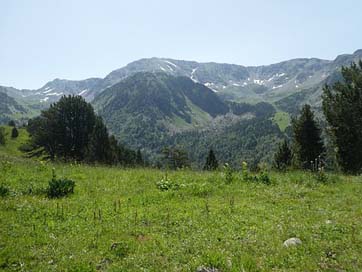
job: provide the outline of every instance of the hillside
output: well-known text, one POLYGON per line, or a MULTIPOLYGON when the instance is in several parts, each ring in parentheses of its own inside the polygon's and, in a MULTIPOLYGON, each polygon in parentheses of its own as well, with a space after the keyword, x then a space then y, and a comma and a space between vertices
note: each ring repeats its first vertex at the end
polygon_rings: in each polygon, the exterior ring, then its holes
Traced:
MULTIPOLYGON (((266 103, 253 106, 247 104, 225 103, 210 89, 185 77, 177 77, 162 73, 153 73, 145 72, 136 74, 107 89, 94 99, 93 104, 98 112, 104 119, 111 132, 117 136, 121 141, 135 149, 140 147, 147 156, 152 158, 153 164, 161 159, 155 157, 164 147, 177 145, 188 151, 191 160, 198 168, 203 162, 203 157, 210 147, 214 146, 223 161, 230 161, 235 158, 251 159, 249 152, 259 144, 263 144, 261 138, 276 141, 282 136, 277 126, 269 120, 275 112, 274 108, 266 103)), ((265 159, 268 152, 260 152, 260 158, 265 159)))
MULTIPOLYGON (((94 167, 78 164, 51 163, 20 158, 11 151, 14 147, 9 146, 6 151, 0 146, 0 186, 9 190, 9 194, 0 196, 0 269, 4 271, 23 270, 32 271, 197 271, 203 267, 217 271, 360 271, 362 264, 360 257, 362 237, 358 227, 361 221, 361 183, 359 177, 341 176, 327 173, 329 182, 322 184, 313 174, 305 172, 269 173, 273 185, 243 181, 241 172, 234 173, 234 179, 231 184, 226 184, 224 172, 173 171, 166 173, 160 170, 142 169, 123 169, 112 167, 94 167), (58 178, 73 179, 76 183, 74 195, 59 199, 49 199, 46 195, 46 189, 52 176, 53 168, 58 178), (282 244, 292 236, 301 239, 301 245, 287 247, 282 244), (168 190, 160 190, 160 183, 174 185, 168 190)), ((17 139, 9 145, 18 145, 17 139)))

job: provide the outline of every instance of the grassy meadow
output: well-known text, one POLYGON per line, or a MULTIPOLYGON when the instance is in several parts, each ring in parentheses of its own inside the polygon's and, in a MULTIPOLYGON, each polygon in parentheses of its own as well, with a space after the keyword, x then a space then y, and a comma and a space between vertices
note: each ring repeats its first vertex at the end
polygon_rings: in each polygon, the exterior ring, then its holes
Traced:
POLYGON ((76 164, 58 164, 23 158, 17 148, 27 137, 25 130, 20 130, 20 137, 14 140, 8 139, 6 147, 0 147, 0 184, 9 189, 9 194, 0 197, 0 270, 5 271, 196 271, 200 267, 215 268, 219 271, 362 271, 362 265, 362 186, 362 177, 357 177, 329 174, 326 182, 320 182, 313 174, 305 172, 270 173, 271 185, 242 181, 242 174, 235 171, 232 183, 226 185, 224 172, 206 172, 186 170, 168 172, 150 169, 126 169, 76 164), (59 199, 49 199, 45 191, 51 178, 53 167, 57 176, 71 179, 76 182, 75 194, 59 199), (283 247, 283 242, 290 237, 299 237, 302 242, 301 246, 283 247), (169 183, 174 185, 168 190, 160 190, 159 182, 167 177, 169 183))

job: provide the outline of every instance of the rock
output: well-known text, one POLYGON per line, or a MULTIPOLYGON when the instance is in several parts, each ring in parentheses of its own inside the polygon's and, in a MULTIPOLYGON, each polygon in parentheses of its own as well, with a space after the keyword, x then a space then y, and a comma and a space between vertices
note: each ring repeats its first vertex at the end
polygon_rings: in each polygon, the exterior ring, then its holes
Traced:
POLYGON ((195 271, 200 272, 220 272, 222 271, 216 268, 212 268, 206 267, 201 266, 203 267, 196 268, 198 269, 195 271))
POLYGON ((302 244, 302 242, 299 238, 293 237, 294 238, 290 238, 285 241, 284 241, 283 245, 286 247, 292 246, 296 246, 302 244))

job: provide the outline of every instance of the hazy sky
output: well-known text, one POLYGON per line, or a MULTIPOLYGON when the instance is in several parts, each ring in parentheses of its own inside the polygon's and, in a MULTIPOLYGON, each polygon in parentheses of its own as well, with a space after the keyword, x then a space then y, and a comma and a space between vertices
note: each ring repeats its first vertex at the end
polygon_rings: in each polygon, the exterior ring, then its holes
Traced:
POLYGON ((248 0, 222 0, 218 1, 208 0, 95 0, 0 0, 0 85, 22 88, 38 88, 54 78, 83 79, 90 77, 103 77, 110 72, 140 58, 157 57, 165 57, 206 62, 210 61, 252 65, 269 64, 297 57, 315 57, 333 60, 338 54, 351 53, 362 47, 362 0, 248 0))

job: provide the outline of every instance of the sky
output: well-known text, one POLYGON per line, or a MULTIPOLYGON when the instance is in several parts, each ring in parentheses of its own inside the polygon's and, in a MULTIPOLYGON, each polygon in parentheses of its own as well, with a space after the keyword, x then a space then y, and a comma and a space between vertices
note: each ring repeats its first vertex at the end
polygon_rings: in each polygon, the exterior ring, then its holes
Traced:
POLYGON ((265 65, 300 57, 315 57, 325 59, 334 59, 338 54, 351 53, 362 48, 362 17, 360 13, 362 9, 362 0, 306 0, 300 1, 280 0, 127 0, 0 0, 0 85, 21 88, 35 89, 56 78, 77 80, 92 77, 104 77, 110 72, 140 58, 160 57, 207 62, 233 63, 248 66, 265 65))

